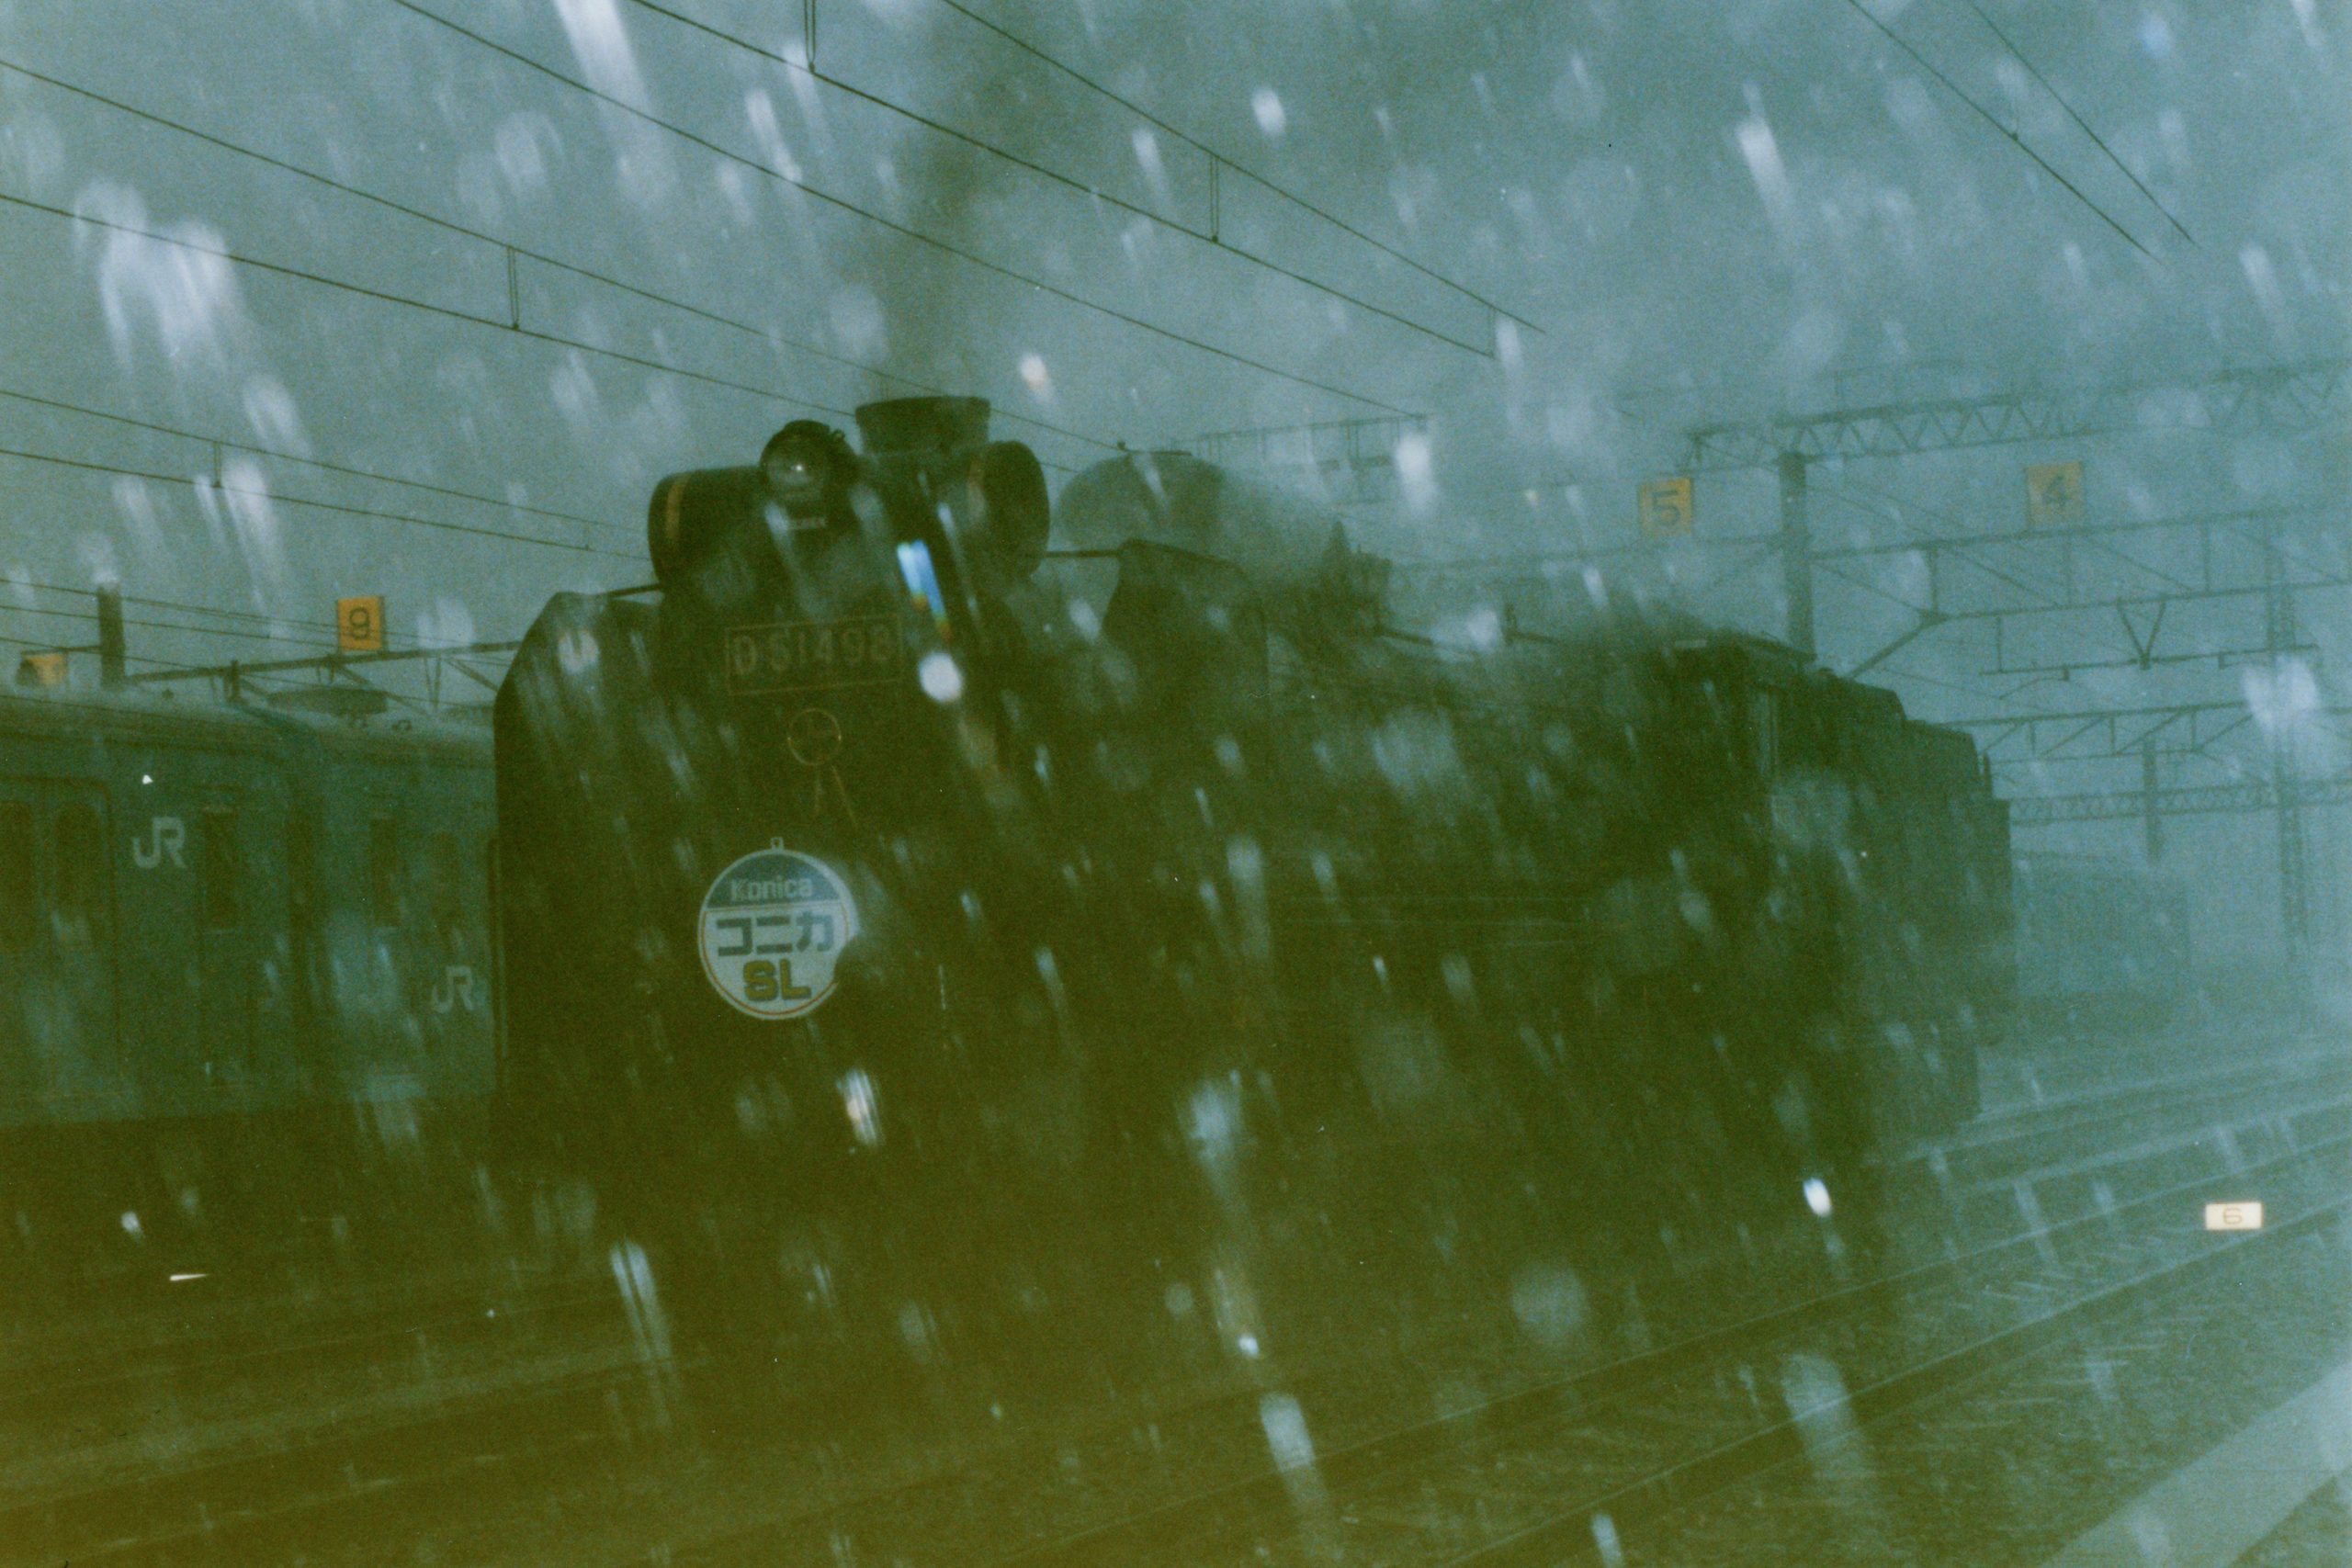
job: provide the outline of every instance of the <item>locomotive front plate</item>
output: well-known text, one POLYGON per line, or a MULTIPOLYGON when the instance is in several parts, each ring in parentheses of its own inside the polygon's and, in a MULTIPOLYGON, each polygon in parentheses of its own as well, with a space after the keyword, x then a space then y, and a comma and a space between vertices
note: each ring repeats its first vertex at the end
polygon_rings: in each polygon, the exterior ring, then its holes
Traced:
POLYGON ((858 932, 857 910, 846 880, 820 861, 786 850, 780 843, 741 857, 719 874, 706 895, 699 916, 698 948, 708 982, 735 1010, 764 1021, 785 1021, 812 1014, 833 992, 838 954, 858 932))
POLYGON ((832 620, 798 621, 729 628, 725 635, 725 662, 728 691, 738 697, 825 690, 888 682, 899 678, 905 666, 896 618, 885 615, 832 620))

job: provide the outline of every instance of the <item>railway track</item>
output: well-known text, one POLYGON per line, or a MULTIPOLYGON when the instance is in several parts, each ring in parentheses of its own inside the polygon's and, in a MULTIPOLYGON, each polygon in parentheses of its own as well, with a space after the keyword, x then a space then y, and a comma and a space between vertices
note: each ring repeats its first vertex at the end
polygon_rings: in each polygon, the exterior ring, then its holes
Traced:
MULTIPOLYGON (((1772 1379, 1755 1371, 1798 1354, 1848 1370, 1840 1400, 1858 1422, 1890 1416, 2009 1358, 2245 1256, 2244 1242, 2218 1243, 2183 1224, 2198 1201, 2244 1179, 2272 1191, 2301 1190, 2253 1245, 2265 1247, 2335 1221, 2351 1200, 2352 1135, 2342 1135, 2246 1169, 2141 1196, 2109 1214, 2097 1214, 1801 1303, 1351 1443, 1315 1444, 1308 1462, 1296 1437, 1320 1424, 1312 1397, 1272 1391, 1227 1426, 1225 1446, 1259 1452, 1255 1474, 990 1554, 890 1522, 854 1540, 878 1557, 1016 1564, 1334 1561, 1422 1561, 1467 1563, 1545 1562, 1603 1551, 1593 1532, 1600 1515, 1621 1538, 1658 1515, 1800 1454, 1815 1409, 1773 1410, 1772 1379), (1440 1492, 1429 1530, 1412 1524, 1412 1498, 1440 1492), (1445 1548, 1468 1518, 1474 1544, 1445 1548), (1278 1427, 1292 1432, 1289 1464, 1278 1427)), ((814 1539, 803 1529, 773 1525, 676 1555, 681 1563, 787 1561, 814 1539)))
MULTIPOLYGON (((479 1493, 486 1506, 527 1472, 560 1488, 597 1471, 616 1442, 640 1458, 665 1442, 663 1409, 690 1410, 698 1393, 733 1375, 725 1364, 679 1365, 656 1377, 618 1335, 586 1351, 562 1348, 559 1334, 537 1354, 516 1358, 508 1339, 504 1377, 469 1379, 455 1346, 418 1401, 392 1403, 331 1433, 154 1475, 88 1476, 95 1485, 55 1489, 0 1513, 0 1541, 29 1547, 94 1562, 92 1527, 105 1517, 142 1517, 162 1528, 107 1545, 107 1561, 266 1561, 266 1545, 341 1534, 345 1517, 380 1517, 404 1494, 440 1498, 454 1478, 460 1496, 479 1493), (175 1517, 191 1521, 184 1535, 163 1522, 175 1517)), ((1060 1426, 1064 1453, 1130 1449, 1138 1419, 1162 1435, 1169 1451, 1183 1451, 1189 1429, 1238 1428, 1252 1448, 1255 1476, 1236 1482, 1291 1500, 1283 1472, 1265 1467, 1271 1370, 1250 1368, 1193 1403, 1167 1402, 1141 1418, 1125 1410, 1106 1422, 1060 1426)), ((844 1498, 839 1477, 766 1473, 759 1486, 768 1499, 811 1488, 830 1500, 802 1524, 906 1506, 1003 1463, 1018 1471, 1026 1438, 970 1445, 946 1472, 922 1462, 868 1495, 844 1498)), ((764 1412, 779 1421, 815 1416, 854 1398, 928 1402, 944 1416, 958 1402, 922 1378, 814 1378, 797 1401, 764 1412)), ((2225 1170, 2154 1192, 2147 1169, 2123 1180, 2145 1196, 2072 1221, 2026 1230, 1969 1256, 1976 1260, 2006 1250, 2042 1254, 2093 1227, 2230 1179, 2225 1170)), ((1799 1300, 1736 1327, 1748 1333, 1819 1315, 1832 1299, 1857 1312, 1893 1291, 1916 1292, 1966 1260, 1950 1260, 1848 1288, 1850 1293, 1799 1300)), ((2307 1146, 2245 1168, 2248 1179, 2340 1142, 2352 1115, 2341 1105, 2308 1109, 2285 1118, 2307 1146)), ((1631 1378, 1711 1342, 1706 1334, 1682 1334, 1670 1313, 1657 1321, 1672 1340, 1666 1348, 1579 1375, 1631 1378)), ((1349 1382, 1347 1365, 1284 1362, 1282 1381, 1300 1396, 1349 1382)), ((1356 1448, 1325 1448, 1317 1461, 1323 1477, 1374 1461, 1345 1456, 1416 1439, 1372 1430, 1356 1448)), ((1492 1423, 1521 1405, 1467 1397, 1430 1431, 1459 1432, 1464 1419, 1492 1423)), ((363 1362, 370 1336, 415 1338, 413 1322, 404 1336, 387 1325, 342 1337, 343 1348, 363 1362)), ((1472 1370, 1459 1382, 1473 1391, 1511 1379, 1508 1365, 1472 1370)), ((1557 1397, 1561 1381, 1538 1381, 1502 1398, 1538 1402, 1557 1397)), ((748 1562, 759 1559, 758 1540, 791 1525, 768 1524, 739 1542, 748 1562)), ((711 1529, 713 1561, 727 1560, 729 1530, 711 1529)), ((270 1357, 258 1346, 245 1359, 246 1372, 258 1377, 270 1357)), ((1705 1293, 1705 1280, 1686 1278, 1673 1284, 1694 1299, 1705 1293)), ((968 1421, 982 1396, 972 1392, 957 1414, 968 1421)), ((303 1360, 300 1347, 286 1345, 281 1359, 303 1360)), ((1058 1490, 1049 1476, 1037 1492, 1049 1498, 1058 1490)), ((15 1422, 0 1401, 0 1430, 15 1422)), ((2175 1115, 2197 1114, 2185 1096, 2175 1115)), ((2276 1119, 2256 1108, 2253 1126, 2276 1119)), ((1317 1406, 1317 1429, 1329 1426, 1317 1406)))
POLYGON ((2120 1089, 2068 1095, 1982 1117, 1947 1134, 1919 1141, 1890 1163, 1942 1168, 1964 1180, 1975 1167, 2081 1149, 2086 1139, 2110 1144, 2149 1123, 2160 1126, 2186 1107, 2203 1109, 2326 1091, 2352 1080, 2352 1060, 2340 1046, 2282 1055, 2266 1055, 2258 1065, 2156 1077, 2120 1089))
POLYGON ((2297 1132, 2352 1091, 2352 1066, 2327 1065, 2282 1079, 2239 1083, 2234 1076, 2210 1088, 2167 1085, 2128 1111, 2098 1112, 2069 1124, 2019 1129, 2016 1137, 1979 1139, 1962 1161, 1940 1150, 1915 1156, 1894 1201, 1923 1225, 1913 1239, 1942 1248, 1992 1240, 2010 1230, 2086 1214, 2113 1204, 2116 1191, 2177 1181, 2197 1168, 2235 1169, 2267 1148, 2293 1145, 2297 1132))
MULTIPOLYGON (((487 1249, 480 1235, 470 1240, 476 1255, 456 1263, 402 1256, 334 1269, 290 1267, 284 1257, 178 1277, 162 1260, 74 1279, 69 1297, 40 1316, 21 1314, 37 1283, 22 1280, 0 1320, 0 1406, 14 1391, 38 1386, 76 1387, 144 1373, 297 1357, 341 1344, 462 1328, 476 1318, 506 1318, 614 1302, 608 1275, 598 1259, 560 1268, 544 1256, 527 1259, 487 1249), (276 1269, 288 1277, 278 1288, 254 1288, 250 1277, 276 1269)), ((2079 1158, 2085 1141, 2124 1134, 2172 1140, 2165 1147, 2213 1133, 2235 1136, 2267 1118, 2242 1107, 2275 1100, 2292 1111, 2352 1089, 2352 1066, 2314 1055, 2306 1070, 2282 1079, 2270 1068, 2172 1078, 2133 1090, 2123 1106, 2098 1095, 2048 1104, 1904 1153, 1891 1163, 1907 1176, 1911 1198, 1965 1203, 1989 1193, 2012 1200, 2019 1182, 2039 1186, 2058 1176, 2095 1173, 2138 1151, 2109 1146, 2079 1158), (2065 1151, 2064 1169, 2033 1163, 2065 1151)), ((37 1282, 46 1294, 60 1288, 52 1275, 37 1282)))
POLYGON ((2200 1236, 2182 1245, 2107 1248, 2045 1280, 2052 1298, 2009 1322, 1982 1328, 1973 1323, 1926 1358, 1903 1365, 1899 1356, 1873 1356, 1868 1343, 1806 1340, 1808 1353, 1820 1369, 1843 1364, 1859 1371, 1795 1394, 1783 1385, 1787 1414, 1659 1470, 1590 1493, 1498 1539, 1434 1560, 1483 1568, 1621 1558, 1630 1545, 1667 1538, 1674 1510, 1781 1467, 1804 1461, 1823 1436, 1874 1431, 1917 1416, 1920 1408, 1992 1373, 2030 1360, 2111 1320, 2157 1305, 2171 1294, 2235 1280, 2267 1257, 2344 1222, 2352 1199, 2339 1180, 2335 1195, 2299 1205, 2272 1228, 2251 1236, 2217 1242, 2200 1236), (2120 1261, 2126 1270, 2119 1280, 2109 1270, 2120 1261))
MULTIPOLYGON (((1811 1415, 1778 1463, 1751 1463, 1744 1474, 1677 1507, 1612 1520, 1614 1557, 1596 1539, 1561 1562, 1655 1563, 1877 1565, 1894 1562, 2040 1565, 2160 1486, 2177 1488, 2206 1470, 2200 1509, 2239 1490, 2246 1476, 2211 1471, 2217 1456, 2324 1381, 2336 1389, 2352 1346, 2352 1236, 2342 1207, 2269 1232, 2251 1249, 2225 1243, 2202 1258, 1924 1374, 1906 1387, 1864 1391, 1811 1415)), ((2345 1561, 2347 1536, 2339 1528, 2329 1541, 2322 1531, 2265 1563, 2309 1565, 2345 1561)), ((2161 1556, 2161 1527, 2142 1514, 2126 1528, 2148 1549, 2128 1557, 2161 1556)), ((2292 1468, 2324 1459, 2308 1448, 2268 1456, 2292 1468)), ((2199 1549, 2177 1541, 2186 1561, 2199 1549)))

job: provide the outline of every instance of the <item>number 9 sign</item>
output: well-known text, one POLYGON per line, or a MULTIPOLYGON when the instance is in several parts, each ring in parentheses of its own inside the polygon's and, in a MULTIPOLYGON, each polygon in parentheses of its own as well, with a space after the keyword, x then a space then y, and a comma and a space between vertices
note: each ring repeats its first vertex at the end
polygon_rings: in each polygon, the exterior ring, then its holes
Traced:
POLYGON ((699 916, 698 948, 707 979, 731 1008, 749 1016, 768 1021, 793 1020, 811 1013, 832 994, 839 954, 858 932, 857 911, 846 880, 820 861, 785 849, 779 840, 768 849, 740 857, 718 874, 707 893, 699 916))
POLYGON ((339 598, 336 603, 336 621, 339 650, 345 652, 379 652, 385 649, 384 600, 380 594, 339 598))

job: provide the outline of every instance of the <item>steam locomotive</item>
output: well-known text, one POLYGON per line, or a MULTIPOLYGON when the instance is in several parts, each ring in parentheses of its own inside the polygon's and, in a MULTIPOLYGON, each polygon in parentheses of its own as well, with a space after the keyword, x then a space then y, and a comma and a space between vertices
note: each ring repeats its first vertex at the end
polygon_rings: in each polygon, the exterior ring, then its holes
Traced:
POLYGON ((808 422, 786 426, 752 466, 674 474, 653 491, 648 521, 659 599, 560 594, 537 617, 498 695, 494 724, 509 1026, 501 1085, 507 1130, 550 1158, 668 1195, 747 1180, 775 1195, 901 1174, 965 1210, 1042 1180, 1097 1197, 1133 1170, 1138 1203, 1185 1171, 1213 1206, 1315 1183, 1354 1199, 1482 1168, 1502 1188, 1638 1193, 1608 1205, 1637 1234, 1664 1235, 1864 1187, 1872 1149, 1973 1113, 1975 1058, 2009 1010, 2007 817, 1966 737, 1906 719, 1893 694, 1810 669, 1789 649, 1601 593, 1539 634, 1499 621, 1480 644, 1443 648, 1389 624, 1386 566, 1312 510, 1180 453, 1123 454, 1072 479, 1052 505, 1035 457, 989 435, 985 401, 926 397, 859 408, 861 443, 808 422))

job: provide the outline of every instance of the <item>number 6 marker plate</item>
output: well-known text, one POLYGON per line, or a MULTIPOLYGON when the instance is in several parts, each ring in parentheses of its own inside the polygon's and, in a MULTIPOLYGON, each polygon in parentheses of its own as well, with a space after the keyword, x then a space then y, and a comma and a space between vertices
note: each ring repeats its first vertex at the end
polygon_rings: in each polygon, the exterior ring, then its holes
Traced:
POLYGON ((741 857, 718 874, 704 898, 699 919, 698 947, 707 978, 736 1010, 761 1020, 784 1021, 809 1015, 832 994, 838 954, 858 932, 857 912, 846 880, 820 861, 785 849, 779 840, 771 848, 741 857))

